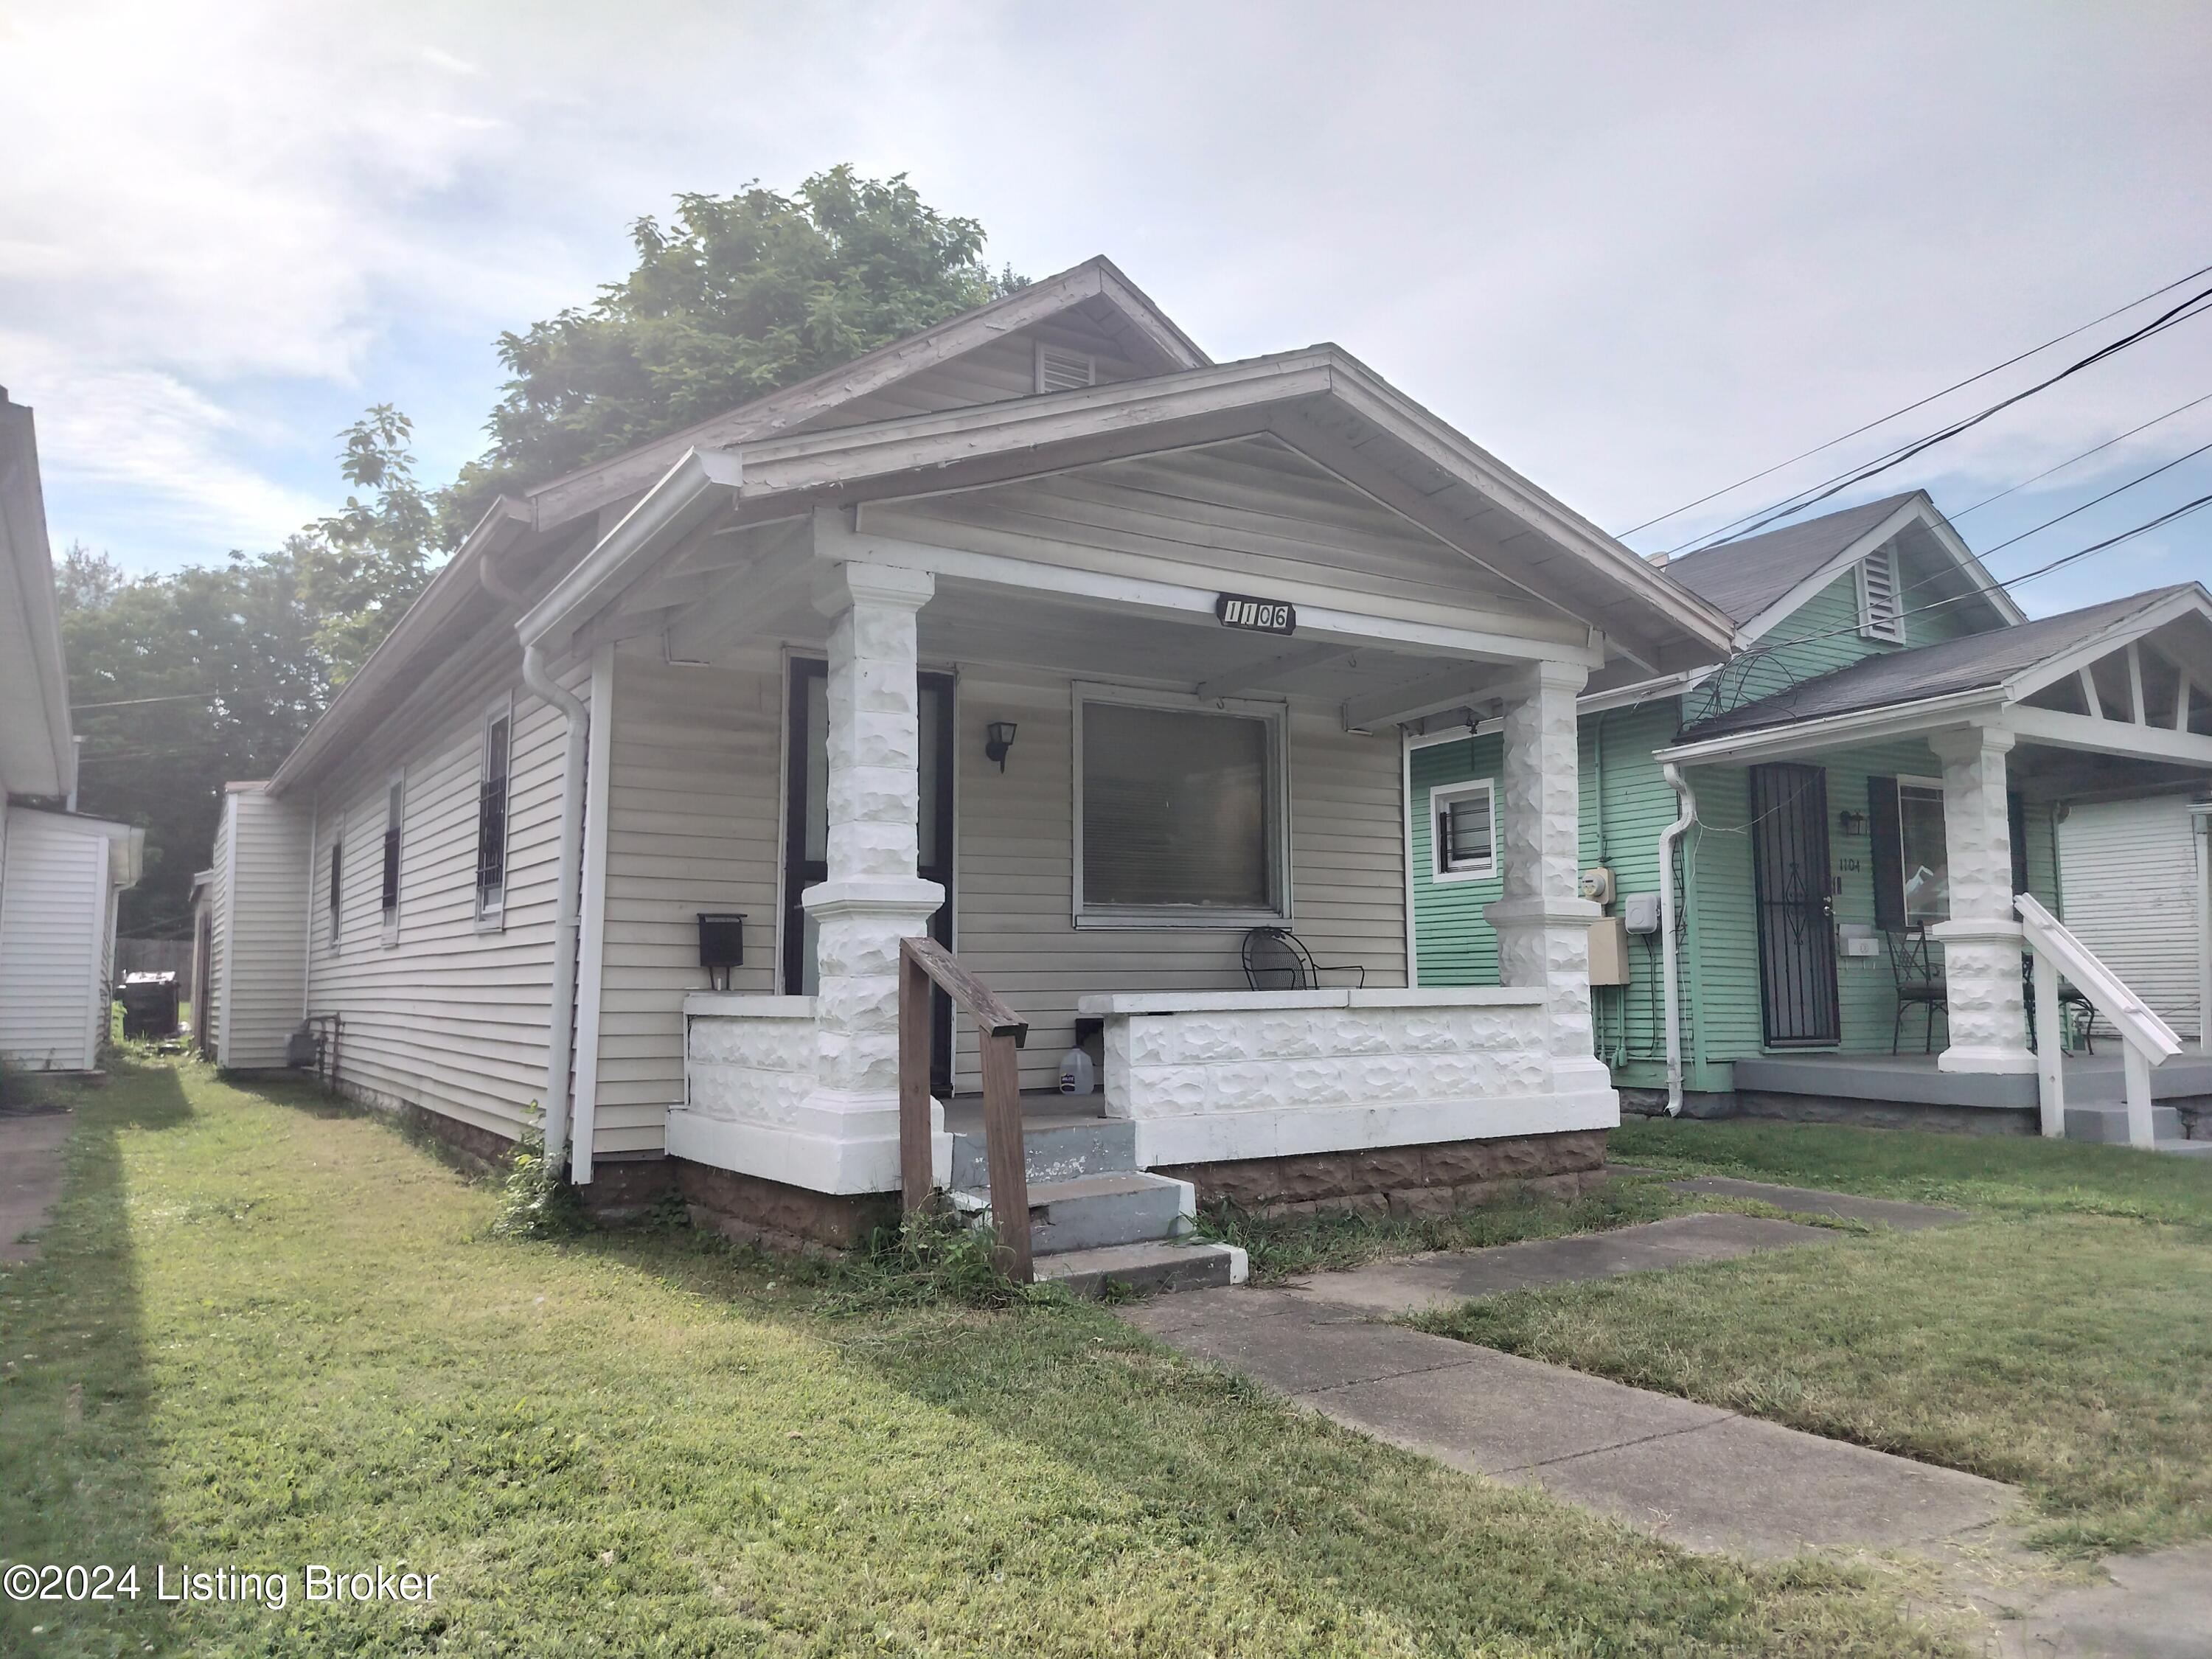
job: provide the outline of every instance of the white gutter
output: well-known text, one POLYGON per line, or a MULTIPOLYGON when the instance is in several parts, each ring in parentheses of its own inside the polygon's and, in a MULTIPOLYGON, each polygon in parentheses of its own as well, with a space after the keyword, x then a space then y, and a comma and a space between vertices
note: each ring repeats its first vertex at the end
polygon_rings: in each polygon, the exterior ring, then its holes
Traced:
POLYGON ((1676 902, 1673 854, 1679 840, 1697 820, 1696 795, 1677 764, 1668 761, 1662 765, 1662 776, 1683 804, 1680 815, 1662 831, 1659 841, 1663 994, 1668 1073, 1668 1114, 1678 1117, 1683 1108, 1684 1070, 1680 1042, 1679 978, 1675 927, 1676 902))

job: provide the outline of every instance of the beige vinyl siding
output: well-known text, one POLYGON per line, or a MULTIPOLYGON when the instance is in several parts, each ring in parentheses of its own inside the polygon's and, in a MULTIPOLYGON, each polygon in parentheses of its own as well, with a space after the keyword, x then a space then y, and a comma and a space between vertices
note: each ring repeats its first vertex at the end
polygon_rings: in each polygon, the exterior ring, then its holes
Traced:
POLYGON ((915 374, 878 392, 840 404, 793 429, 805 431, 839 428, 1035 395, 1036 343, 1093 356, 1097 384, 1134 378, 1143 371, 1122 355, 1112 338, 1075 312, 1024 329, 915 374))
POLYGON ((782 662, 774 651, 754 653, 733 666, 672 667, 639 645, 615 657, 606 875, 593 1138, 594 1157, 651 1152, 661 1147, 666 1107, 684 1099, 682 998, 708 982, 698 963, 697 912, 722 909, 746 915, 745 963, 731 975, 732 990, 767 994, 775 990, 782 662))
POLYGON ((0 883, 0 1058, 23 1070, 88 1070, 96 1065, 105 979, 104 962, 113 905, 106 836, 84 831, 54 814, 0 807, 9 823, 0 883))
POLYGON ((239 1070, 282 1067, 285 1062, 287 1039, 302 1016, 304 901, 311 826, 307 803, 270 798, 261 786, 233 786, 228 799, 230 881, 227 894, 228 926, 219 1064, 239 1070))
MULTIPOLYGON (((959 957, 1031 1022, 1020 1066, 1024 1087, 1054 1087, 1060 1056, 1073 1041, 1077 1000, 1092 993, 1134 990, 1230 990, 1245 987, 1240 957, 1245 927, 1077 928, 1073 922, 1073 750, 1071 683, 1063 678, 977 669, 962 676, 957 690, 957 853, 955 938, 959 957), (987 725, 1004 719, 1019 724, 1005 773, 981 759, 987 725)), ((1349 736, 1328 711, 1294 705, 1289 727, 1292 927, 1322 963, 1364 965, 1369 986, 1402 986, 1405 982, 1404 866, 1400 753, 1396 736, 1349 736)), ((957 1048, 957 1088, 978 1086, 973 1034, 963 1021, 957 1048)))
POLYGON ((1237 588, 1304 604, 1338 605, 1431 621, 1430 606, 1478 609, 1494 623, 1540 618, 1556 628, 1557 614, 1501 586, 1469 559, 1417 530, 1273 437, 1260 436, 1170 455, 1139 458, 977 489, 868 507, 862 523, 872 530, 930 543, 1144 579, 1187 581, 1192 563, 1224 572, 1237 588))
POLYGON ((2199 959, 2202 899, 2190 799, 2185 795, 2073 805, 2059 830, 2061 873, 2067 926, 2138 995, 2185 1037, 2201 1036, 2199 959))
MULTIPOLYGON (((319 785, 314 793, 315 842, 307 912, 294 920, 309 939, 308 1012, 343 1017, 342 1083, 349 1092, 386 1104, 416 1104, 511 1139, 545 1089, 558 866, 558 832, 565 721, 520 684, 520 649, 498 635, 466 647, 478 659, 464 678, 431 689, 319 785), (504 914, 499 925, 478 923, 476 898, 477 835, 486 711, 511 697, 514 714, 504 914), (404 775, 398 928, 393 944, 385 944, 380 903, 386 791, 396 772, 404 775), (333 951, 328 898, 331 848, 343 833, 340 927, 333 951)), ((589 668, 580 663, 560 675, 562 684, 587 695, 589 668)))

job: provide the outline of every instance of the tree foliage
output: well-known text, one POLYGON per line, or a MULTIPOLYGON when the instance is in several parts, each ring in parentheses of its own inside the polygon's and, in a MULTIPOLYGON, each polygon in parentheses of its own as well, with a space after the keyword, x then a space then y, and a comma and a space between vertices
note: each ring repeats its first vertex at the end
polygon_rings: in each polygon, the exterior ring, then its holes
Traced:
POLYGON ((903 175, 872 181, 841 165, 809 178, 788 198, 754 183, 733 195, 681 194, 672 224, 641 217, 631 230, 638 263, 624 280, 605 286, 595 301, 500 338, 500 356, 511 375, 488 425, 492 445, 447 493, 447 537, 465 532, 500 489, 535 484, 795 383, 1023 285, 1009 270, 994 274, 981 259, 985 233, 976 220, 942 215, 925 204, 903 175))
POLYGON ((304 527, 276 551, 133 580, 105 554, 71 547, 58 574, 77 730, 85 737, 82 808, 148 827, 149 875, 125 901, 125 933, 180 932, 191 872, 209 855, 225 781, 265 778, 391 629, 498 490, 537 483, 796 382, 1021 286, 1021 279, 984 265, 981 225, 930 209, 902 176, 873 181, 842 165, 808 179, 788 198, 752 184, 732 196, 683 195, 669 227, 646 217, 632 227, 636 266, 592 301, 500 340, 510 378, 488 424, 490 448, 445 490, 426 490, 414 477, 410 422, 392 404, 375 404, 340 436, 339 471, 350 490, 342 508, 304 527))
POLYGON ((186 927, 190 878, 211 848, 225 781, 266 778, 328 701, 329 672, 304 595, 302 544, 297 538, 278 551, 131 581, 106 556, 72 545, 58 575, 76 731, 83 738, 79 799, 82 810, 147 827, 147 872, 139 886, 125 895, 121 928, 127 933, 179 933, 186 927))

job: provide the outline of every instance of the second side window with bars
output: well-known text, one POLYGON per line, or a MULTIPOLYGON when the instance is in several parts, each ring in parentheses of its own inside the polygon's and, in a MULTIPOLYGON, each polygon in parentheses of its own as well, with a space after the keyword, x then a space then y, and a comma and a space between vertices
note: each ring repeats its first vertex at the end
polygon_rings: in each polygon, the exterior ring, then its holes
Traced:
POLYGON ((1433 848, 1435 873, 1440 877, 1488 877, 1497 872, 1494 829, 1494 787, 1488 780, 1437 788, 1431 796, 1434 825, 1433 848))

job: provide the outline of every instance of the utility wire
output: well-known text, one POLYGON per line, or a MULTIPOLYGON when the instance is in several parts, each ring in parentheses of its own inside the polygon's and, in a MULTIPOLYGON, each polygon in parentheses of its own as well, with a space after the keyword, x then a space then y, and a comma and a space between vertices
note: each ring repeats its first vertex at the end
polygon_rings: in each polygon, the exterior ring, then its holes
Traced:
POLYGON ((1670 556, 1691 549, 1693 544, 1741 539, 1804 508, 1893 468, 1983 422, 2000 412, 2141 342, 2211 309, 2203 303, 2212 297, 2212 288, 2208 288, 2060 371, 1978 411, 1889 451, 1872 462, 1814 485, 1769 509, 1760 509, 1668 550, 1670 556))
POLYGON ((1958 511, 1946 514, 1954 523, 1972 513, 2064 470, 2086 459, 2212 399, 2210 392, 2073 456, 1958 511))
POLYGON ((2135 477, 1984 551, 1979 556, 1985 560, 1990 556, 2031 537, 2212 449, 2212 443, 2208 443, 2135 477))
MULTIPOLYGON (((1999 589, 2011 589, 2212 505, 2212 494, 2207 494, 2126 531, 2067 554, 2040 567, 1992 584, 1999 589)), ((1793 647, 1859 631, 1856 623, 1784 641, 1765 641, 1730 659, 1735 662, 1793 647)), ((1924 615, 1934 611, 1981 597, 1986 590, 1978 589, 1917 608, 1917 614, 1924 615)), ((1936 578, 1927 578, 1900 590, 1900 594, 1927 585, 1936 578)))
POLYGON ((1617 533, 1623 538, 1685 513, 1911 412, 1983 380, 2169 291, 2212 272, 2210 264, 2166 284, 2118 307, 2001 362, 1845 433, 1672 510, 1617 533))

